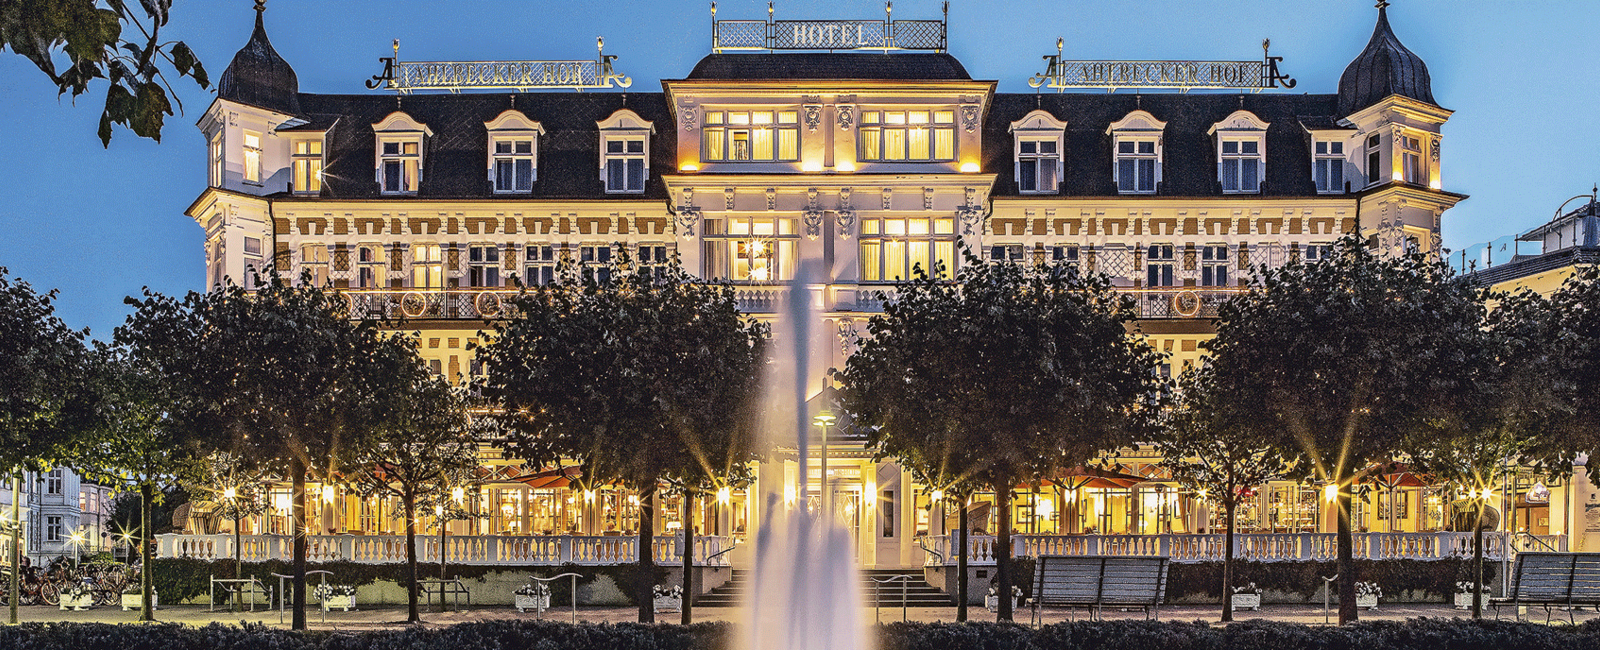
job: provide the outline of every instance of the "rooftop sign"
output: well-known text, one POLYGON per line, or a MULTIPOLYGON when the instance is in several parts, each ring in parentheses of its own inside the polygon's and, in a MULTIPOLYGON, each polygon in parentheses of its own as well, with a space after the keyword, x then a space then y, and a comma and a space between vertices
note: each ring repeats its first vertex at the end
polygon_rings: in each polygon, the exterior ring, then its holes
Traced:
POLYGON ((603 39, 597 39, 598 58, 594 60, 425 62, 402 62, 398 60, 399 40, 394 43, 395 56, 380 58, 384 65, 383 72, 365 83, 369 89, 386 88, 403 94, 419 90, 441 90, 455 92, 466 90, 515 90, 519 91, 561 89, 581 90, 590 89, 628 88, 632 83, 630 77, 614 72, 613 63, 617 56, 603 54, 603 39))
POLYGON ((1236 89, 1258 91, 1273 88, 1295 88, 1297 81, 1279 72, 1278 64, 1283 58, 1267 56, 1268 41, 1263 42, 1264 58, 1259 61, 1121 61, 1062 60, 1063 40, 1057 39, 1058 54, 1043 57, 1047 64, 1046 71, 1030 78, 1027 83, 1034 88, 1046 87, 1060 91, 1079 88, 1116 90, 1122 88, 1167 88, 1185 91, 1193 89, 1236 89))
POLYGON ((940 20, 892 20, 892 2, 885 2, 885 18, 881 20, 774 20, 773 5, 769 2, 767 20, 716 20, 716 2, 711 3, 713 52, 799 50, 873 50, 877 51, 904 50, 945 51, 948 3, 944 3, 944 18, 940 20))

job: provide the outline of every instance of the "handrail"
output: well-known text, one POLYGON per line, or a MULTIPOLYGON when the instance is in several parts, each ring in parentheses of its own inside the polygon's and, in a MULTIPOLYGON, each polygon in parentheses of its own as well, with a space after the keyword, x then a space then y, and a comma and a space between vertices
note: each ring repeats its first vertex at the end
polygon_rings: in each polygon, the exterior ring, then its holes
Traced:
POLYGON ((718 557, 731 552, 738 546, 738 541, 735 537, 730 543, 728 548, 717 552, 707 557, 703 560, 705 566, 712 566, 712 560, 718 557))
POLYGON ((923 538, 917 538, 917 544, 921 550, 936 557, 940 566, 945 565, 945 555, 942 553, 936 550, 928 548, 924 543, 923 538))
POLYGON ((874 583, 874 601, 875 623, 880 622, 881 588, 883 583, 899 581, 902 585, 902 622, 906 622, 908 614, 908 591, 909 581, 914 578, 909 575, 902 574, 884 578, 870 578, 874 583))
MULTIPOLYGON (((547 583, 565 577, 571 577, 570 597, 573 623, 577 623, 576 597, 577 593, 576 586, 576 580, 583 576, 573 572, 568 572, 547 578, 543 578, 529 575, 532 580, 542 583, 547 583)), ((536 620, 542 620, 542 608, 536 606, 536 620)), ((540 604, 536 599, 536 605, 540 604)))
MULTIPOLYGON (((1513 532, 1513 539, 1520 539, 1525 538, 1533 541, 1544 548, 1548 552, 1563 552, 1552 546, 1543 539, 1536 535, 1522 531, 1513 532)), ((1516 548, 1513 546, 1513 550, 1516 548)))

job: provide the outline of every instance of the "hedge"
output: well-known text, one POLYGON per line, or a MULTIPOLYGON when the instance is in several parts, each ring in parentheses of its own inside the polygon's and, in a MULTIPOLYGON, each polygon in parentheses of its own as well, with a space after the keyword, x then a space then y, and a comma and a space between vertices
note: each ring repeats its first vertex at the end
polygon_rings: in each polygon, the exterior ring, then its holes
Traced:
MULTIPOLYGON (((1333 628, 1255 621, 1219 626, 1198 622, 1111 621, 1059 623, 1034 629, 1018 625, 987 623, 898 623, 876 627, 877 650, 1280 650, 1287 647, 1299 650, 1560 650, 1600 647, 1600 621, 1576 626, 1549 626, 1525 622, 1452 619, 1416 619, 1402 622, 1380 621, 1333 628)), ((87 648, 117 648, 121 650, 441 650, 480 649, 517 650, 734 650, 740 637, 728 624, 711 623, 691 625, 581 624, 522 620, 464 623, 445 628, 358 632, 296 632, 253 625, 239 627, 217 624, 196 628, 176 624, 122 625, 83 623, 32 623, 0 629, 0 647, 22 650, 83 650, 87 648)))
MULTIPOLYGON (((1397 596, 1404 591, 1413 591, 1444 599, 1451 598, 1457 582, 1471 580, 1472 561, 1464 559, 1447 559, 1428 561, 1403 559, 1381 560, 1359 560, 1355 561, 1358 580, 1377 583, 1385 593, 1397 596)), ((1288 561, 1278 562, 1236 561, 1234 565, 1234 586, 1253 582, 1260 588, 1310 597, 1318 592, 1323 584, 1322 576, 1332 577, 1338 574, 1337 562, 1288 561)), ((1170 564, 1166 597, 1171 600, 1191 596, 1221 597, 1222 562, 1203 562, 1190 564, 1170 564)), ((1485 561, 1483 579, 1486 583, 1499 573, 1499 563, 1485 561)))

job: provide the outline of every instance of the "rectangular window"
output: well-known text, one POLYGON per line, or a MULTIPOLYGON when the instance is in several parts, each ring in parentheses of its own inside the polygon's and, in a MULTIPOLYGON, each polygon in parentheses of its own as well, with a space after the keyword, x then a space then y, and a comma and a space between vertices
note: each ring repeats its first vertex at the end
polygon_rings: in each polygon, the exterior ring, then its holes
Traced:
POLYGON ((1227 193, 1259 193, 1260 174, 1262 165, 1259 141, 1252 140, 1225 140, 1221 142, 1220 178, 1223 191, 1227 193))
POLYGON ((1155 189, 1157 166, 1156 140, 1119 140, 1117 144, 1117 164, 1116 173, 1119 193, 1153 193, 1155 189))
POLYGON ((649 276, 660 277, 665 271, 670 262, 667 247, 663 245, 649 244, 639 244, 637 255, 637 272, 649 276))
POLYGON ((412 288, 444 288, 441 249, 439 244, 414 244, 411 249, 412 253, 412 288))
POLYGON ((606 191, 610 193, 638 193, 644 191, 644 181, 646 177, 645 142, 643 138, 628 138, 624 139, 611 139, 606 142, 605 165, 606 191))
POLYGON ((63 540, 63 528, 61 516, 47 516, 45 519, 46 524, 45 531, 46 541, 53 542, 59 542, 63 540))
POLYGON ((602 283, 610 282, 611 276, 611 265, 613 249, 611 245, 584 245, 579 248, 580 256, 579 260, 585 277, 588 278, 592 277, 602 283))
POLYGON ((488 245, 474 245, 469 247, 469 282, 471 287, 500 287, 500 252, 498 246, 490 244, 488 245))
POLYGON ((253 184, 260 184, 262 180, 262 151, 261 134, 245 130, 243 134, 243 167, 244 181, 253 184))
POLYGON ((536 177, 534 151, 535 141, 531 139, 496 139, 493 144, 494 148, 494 158, 492 177, 495 193, 529 192, 536 177))
POLYGON ((1426 184, 1426 170, 1422 163, 1422 153, 1419 139, 1412 137, 1400 137, 1403 171, 1403 177, 1406 182, 1414 184, 1426 184))
POLYGON ((1040 140, 1018 142, 1019 152, 1017 158, 1019 190, 1025 193, 1055 193, 1058 188, 1057 176, 1060 163, 1057 140, 1040 140))
POLYGON ((385 271, 383 249, 381 245, 362 245, 357 248, 358 271, 357 286, 364 289, 375 289, 384 287, 385 271))
POLYGON ((1304 250, 1304 257, 1305 261, 1310 262, 1321 261, 1329 259, 1332 255, 1333 246, 1330 244, 1307 244, 1304 250))
POLYGON ((303 274, 308 272, 311 286, 321 287, 326 285, 328 278, 328 261, 329 255, 327 246, 323 244, 306 244, 301 247, 301 267, 303 274))
POLYGON ((1229 279, 1228 262, 1229 257, 1227 245, 1206 245, 1201 248, 1201 286, 1218 287, 1228 286, 1229 279))
POLYGON ((764 217, 737 217, 724 220, 711 220, 707 222, 705 241, 706 272, 708 277, 755 283, 779 282, 791 279, 798 261, 798 236, 795 219, 764 217))
POLYGON ((210 185, 214 187, 221 187, 224 177, 224 166, 225 160, 224 155, 223 132, 220 128, 212 135, 209 142, 210 185))
POLYGON ((46 494, 57 495, 62 494, 64 490, 64 474, 62 469, 59 468, 51 470, 47 475, 46 484, 46 494))
POLYGON ((955 159, 954 110, 913 110, 909 111, 863 111, 860 129, 860 159, 868 161, 909 161, 920 162, 951 161, 955 159))
POLYGON ((522 279, 523 283, 528 286, 548 285, 554 282, 556 263, 553 247, 549 245, 528 244, 525 249, 525 273, 522 279))
POLYGON ((1367 137, 1367 161, 1368 185, 1375 184, 1385 181, 1386 175, 1381 168, 1381 161, 1380 136, 1376 134, 1367 137))
POLYGON ((701 159, 709 162, 732 161, 798 161, 798 111, 706 111, 701 159))
POLYGON ((418 187, 420 163, 420 149, 418 141, 391 141, 382 143, 381 168, 381 192, 388 194, 400 194, 415 193, 418 187))
POLYGON ((1002 262, 1019 263, 1023 263, 1023 245, 1019 244, 992 245, 990 252, 990 258, 992 262, 1000 263, 1002 262))
POLYGON ((292 159, 293 191, 298 194, 314 194, 320 192, 323 163, 323 142, 319 140, 301 140, 295 142, 292 159))
POLYGON ((1174 286, 1174 246, 1169 244, 1150 245, 1147 250, 1146 268, 1147 272, 1147 287, 1169 287, 1174 286))
POLYGON ((869 282, 892 282, 912 279, 919 270, 929 277, 953 278, 957 262, 955 251, 954 218, 875 218, 863 220, 861 241, 862 259, 862 280, 869 282))
POLYGON ((1344 161, 1343 141, 1328 141, 1318 140, 1315 145, 1313 168, 1318 193, 1339 193, 1344 191, 1344 161))
POLYGON ((1079 261, 1079 246, 1054 246, 1050 248, 1051 256, 1051 261, 1057 263, 1065 263, 1071 265, 1076 265, 1079 261))

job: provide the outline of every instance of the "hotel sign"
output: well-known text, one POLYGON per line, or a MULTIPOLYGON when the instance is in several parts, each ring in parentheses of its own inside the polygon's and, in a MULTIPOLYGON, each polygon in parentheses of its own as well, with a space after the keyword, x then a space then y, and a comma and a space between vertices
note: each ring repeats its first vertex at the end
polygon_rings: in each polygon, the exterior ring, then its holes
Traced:
MULTIPOLYGON (((1261 61, 1110 61, 1062 60, 1061 53, 1062 41, 1058 40, 1058 54, 1043 57, 1046 62, 1046 72, 1031 77, 1027 83, 1034 88, 1046 87, 1058 90, 1081 88, 1114 90, 1122 88, 1168 88, 1186 91, 1193 89, 1236 89, 1257 91, 1274 88, 1294 88, 1297 81, 1279 72, 1278 64, 1283 57, 1264 56, 1261 61)), ((1263 42, 1264 54, 1268 43, 1263 42)))
MULTIPOLYGON (((716 20, 716 3, 712 3, 712 19, 713 51, 719 53, 727 51, 826 50, 920 50, 943 51, 946 47, 946 20, 892 20, 892 3, 885 3, 885 16, 883 20, 774 20, 772 3, 769 3, 767 20, 716 20)), ((948 3, 944 3, 946 19, 948 14, 948 3)))
POLYGON ((369 89, 383 88, 403 93, 421 90, 441 90, 455 92, 466 90, 515 90, 519 91, 561 89, 583 90, 592 89, 629 88, 632 82, 629 77, 615 72, 613 65, 616 55, 603 55, 603 41, 597 40, 601 52, 596 60, 542 61, 402 62, 398 60, 398 41, 394 42, 395 56, 380 58, 384 65, 383 71, 365 83, 369 89))

